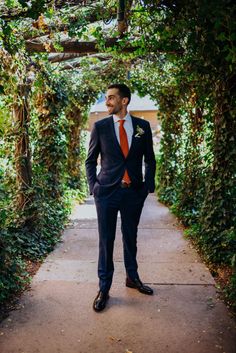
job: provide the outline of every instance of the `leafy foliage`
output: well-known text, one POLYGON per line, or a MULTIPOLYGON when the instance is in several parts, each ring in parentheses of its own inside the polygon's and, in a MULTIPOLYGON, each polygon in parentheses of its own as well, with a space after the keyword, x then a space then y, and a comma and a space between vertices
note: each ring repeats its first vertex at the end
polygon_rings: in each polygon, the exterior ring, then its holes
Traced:
MULTIPOLYGON (((138 14, 139 24, 143 37, 147 39, 151 29, 154 38, 147 43, 160 54, 149 54, 148 63, 137 67, 138 71, 132 72, 134 85, 141 88, 143 93, 151 92, 152 97, 159 103, 162 125, 162 137, 160 151, 158 157, 157 191, 161 200, 171 206, 172 211, 181 218, 184 224, 190 226, 187 233, 200 249, 209 263, 231 266, 236 253, 236 214, 235 210, 236 192, 236 154, 235 133, 236 129, 235 108, 235 50, 232 46, 235 41, 235 23, 233 15, 236 9, 232 2, 193 1, 167 4, 165 10, 153 12, 146 17, 138 14), (148 19, 152 18, 152 23, 148 23, 148 19), (159 53, 166 50, 166 54, 159 53)), ((235 269, 230 286, 230 301, 236 303, 235 269)))
POLYGON ((117 1, 84 2, 85 6, 76 5, 69 1, 66 6, 45 1, 34 1, 28 2, 20 1, 5 1, 0 21, 0 111, 0 223, 3 229, 0 239, 1 275, 2 300, 28 282, 25 267, 26 260, 40 258, 52 249, 58 239, 69 211, 68 199, 72 195, 81 198, 86 194, 83 164, 85 153, 83 142, 83 129, 86 124, 89 107, 111 81, 127 82, 142 95, 149 93, 159 106, 159 113, 162 124, 162 139, 158 158, 157 189, 160 200, 168 204, 189 228, 188 233, 209 262, 231 266, 234 272, 228 292, 231 302, 236 302, 235 260, 236 248, 236 154, 235 133, 236 129, 235 72, 236 59, 235 42, 236 38, 235 5, 231 0, 223 1, 218 0, 164 1, 134 0, 127 16, 128 30, 121 34, 113 20, 116 12, 117 1), (66 72, 62 63, 50 64, 48 55, 53 45, 60 54, 64 39, 69 40, 96 41, 97 47, 104 57, 87 57, 69 61, 72 67, 75 63, 79 69, 66 72), (46 53, 28 55, 25 40, 43 36, 41 40, 46 53), (11 118, 11 110, 14 110, 15 122, 11 118), (25 172, 31 171, 27 183, 25 172), (107 45, 107 38, 114 44, 107 45), (27 160, 22 150, 27 152, 27 160), (6 12, 6 4, 10 10, 6 12))

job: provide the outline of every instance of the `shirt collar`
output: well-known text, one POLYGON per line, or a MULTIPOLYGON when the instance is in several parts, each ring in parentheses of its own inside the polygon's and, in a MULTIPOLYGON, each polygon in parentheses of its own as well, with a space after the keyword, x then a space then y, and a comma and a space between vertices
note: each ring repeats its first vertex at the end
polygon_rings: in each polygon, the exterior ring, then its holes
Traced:
MULTIPOLYGON (((116 116, 117 115, 113 114, 113 119, 114 123, 117 123, 120 119, 121 121, 120 117, 116 116)), ((127 113, 123 120, 127 121, 131 121, 131 115, 128 113, 127 113)))

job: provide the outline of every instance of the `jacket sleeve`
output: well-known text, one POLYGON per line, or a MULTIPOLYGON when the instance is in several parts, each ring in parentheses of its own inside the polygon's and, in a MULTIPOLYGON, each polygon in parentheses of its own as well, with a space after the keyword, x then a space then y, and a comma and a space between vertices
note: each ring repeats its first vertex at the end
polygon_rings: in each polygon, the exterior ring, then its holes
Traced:
POLYGON ((87 158, 85 162, 87 179, 88 180, 90 195, 91 193, 92 196, 93 192, 94 185, 97 179, 97 161, 100 151, 100 144, 96 125, 95 123, 94 126, 92 130, 90 140, 88 153, 87 158))
POLYGON ((144 155, 145 173, 145 183, 147 187, 149 192, 151 192, 151 193, 155 191, 155 179, 156 163, 155 156, 153 148, 153 143, 152 134, 149 122, 146 131, 146 146, 144 155))

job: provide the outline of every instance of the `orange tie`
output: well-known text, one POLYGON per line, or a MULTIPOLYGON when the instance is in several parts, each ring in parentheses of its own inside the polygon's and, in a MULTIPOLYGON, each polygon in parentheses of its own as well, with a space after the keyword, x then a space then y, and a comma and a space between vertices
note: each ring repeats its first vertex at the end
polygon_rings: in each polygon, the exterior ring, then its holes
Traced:
MULTIPOLYGON (((119 124, 119 129, 120 145, 124 156, 127 157, 129 151, 129 147, 128 142, 126 131, 124 127, 124 124, 125 120, 119 120, 120 126, 119 124)), ((124 181, 129 184, 131 181, 127 171, 126 169, 123 177, 123 181, 124 181)))

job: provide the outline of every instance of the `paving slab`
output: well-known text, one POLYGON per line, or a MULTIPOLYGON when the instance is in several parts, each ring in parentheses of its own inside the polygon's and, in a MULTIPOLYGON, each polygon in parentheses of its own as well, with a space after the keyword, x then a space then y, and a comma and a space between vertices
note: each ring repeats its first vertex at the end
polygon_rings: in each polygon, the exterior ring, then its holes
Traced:
POLYGON ((99 314, 92 311, 92 303, 97 291, 97 270, 98 238, 95 207, 91 198, 83 205, 76 205, 73 211, 70 224, 63 234, 62 242, 58 244, 54 252, 50 254, 34 277, 30 290, 22 295, 18 309, 10 313, 9 317, 0 324, 0 353, 181 353, 236 353, 236 324, 223 302, 219 299, 213 278, 189 242, 185 240, 176 220, 166 207, 157 202, 154 195, 149 195, 141 219, 138 242, 139 274, 144 281, 151 284, 154 290, 154 296, 146 296, 133 289, 124 286, 125 272, 123 263, 122 242, 119 227, 117 231, 114 256, 115 262, 114 279, 107 308, 99 314))

